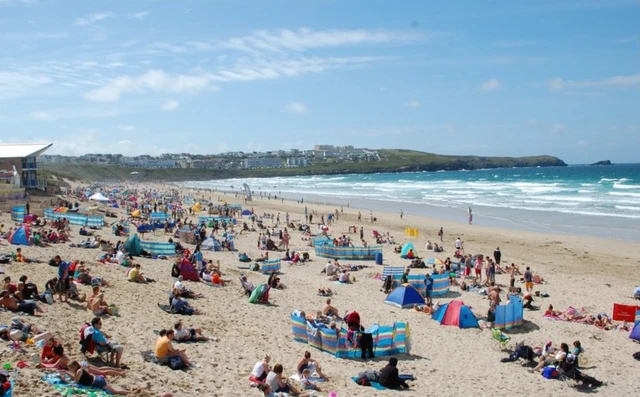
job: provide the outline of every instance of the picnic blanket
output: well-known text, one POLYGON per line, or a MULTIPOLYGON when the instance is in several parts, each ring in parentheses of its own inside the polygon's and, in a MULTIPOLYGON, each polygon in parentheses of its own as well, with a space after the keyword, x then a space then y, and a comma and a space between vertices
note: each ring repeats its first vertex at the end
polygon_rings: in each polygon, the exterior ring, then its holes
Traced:
MULTIPOLYGON (((383 386, 379 383, 374 381, 370 381, 370 383, 371 387, 377 390, 388 390, 387 388, 383 386)), ((409 374, 400 374, 399 377, 405 381, 410 380, 414 380, 415 378, 413 375, 409 374)), ((354 382, 358 383, 359 377, 356 376, 351 378, 354 382)))
POLYGON ((41 380, 53 386, 55 390, 63 396, 69 396, 77 394, 80 395, 87 395, 91 397, 109 397, 113 395, 101 389, 91 387, 81 386, 75 383, 67 384, 62 381, 59 374, 54 373, 50 374, 46 374, 41 380))

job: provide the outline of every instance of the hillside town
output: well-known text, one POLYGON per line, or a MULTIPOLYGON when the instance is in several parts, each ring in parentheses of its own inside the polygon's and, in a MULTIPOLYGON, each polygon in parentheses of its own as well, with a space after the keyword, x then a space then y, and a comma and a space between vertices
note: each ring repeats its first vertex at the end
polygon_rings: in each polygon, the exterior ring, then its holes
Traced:
POLYGON ((93 164, 140 168, 186 168, 209 169, 246 169, 306 167, 314 164, 327 163, 352 163, 372 161, 377 161, 381 159, 378 151, 362 148, 356 148, 349 146, 315 145, 313 149, 307 150, 296 149, 246 153, 241 151, 207 155, 201 155, 185 153, 175 154, 164 153, 159 156, 144 155, 134 156, 126 156, 119 154, 88 154, 80 156, 46 155, 39 156, 39 162, 43 164, 49 163, 64 164, 93 164))

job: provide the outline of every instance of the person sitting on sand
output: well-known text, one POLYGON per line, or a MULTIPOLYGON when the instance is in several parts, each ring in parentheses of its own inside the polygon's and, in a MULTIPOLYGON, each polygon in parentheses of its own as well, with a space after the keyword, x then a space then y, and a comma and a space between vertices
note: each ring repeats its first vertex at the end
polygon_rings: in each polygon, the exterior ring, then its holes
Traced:
POLYGON ((408 389, 409 385, 405 381, 399 377, 399 372, 397 368, 398 359, 395 357, 390 357, 389 362, 379 373, 379 383, 383 386, 390 389, 399 389, 401 388, 408 389))
POLYGON ((545 317, 558 317, 562 316, 563 313, 560 311, 553 310, 555 309, 551 303, 548 307, 548 308, 543 315, 545 317))
POLYGON ((281 281, 280 277, 275 273, 273 273, 269 276, 267 284, 272 288, 275 289, 285 289, 286 287, 281 281))
POLYGON ((142 283, 146 284, 150 282, 153 282, 153 280, 144 276, 144 275, 141 271, 141 265, 139 264, 135 264, 129 271, 127 275, 127 280, 131 282, 142 283))
POLYGON ((325 296, 331 296, 333 293, 331 289, 327 287, 320 287, 318 290, 318 295, 325 296))
POLYGON ((46 311, 40 307, 38 303, 34 301, 21 302, 16 298, 10 294, 9 290, 3 290, 0 293, 0 306, 5 308, 12 312, 22 312, 34 316, 38 316, 38 313, 45 313, 46 311))
POLYGON ((332 300, 330 299, 332 298, 327 298, 323 307, 321 311, 323 316, 338 316, 339 312, 338 309, 331 305, 332 300))
POLYGON ((565 343, 561 343, 560 350, 554 355, 556 356, 550 355, 548 356, 542 355, 539 360, 538 365, 534 368, 529 371, 531 372, 539 371, 543 368, 548 365, 550 365, 556 362, 560 363, 563 362, 569 353, 569 346, 565 343))
MULTIPOLYGON (((108 392, 115 395, 126 395, 130 394, 130 391, 126 390, 115 389, 107 384, 106 378, 102 375, 94 375, 87 370, 86 368, 82 367, 78 361, 73 361, 68 364, 69 371, 62 370, 62 373, 69 376, 76 383, 81 386, 97 388, 108 392)), ((66 383, 69 382, 62 376, 62 381, 66 383)))
POLYGON ((202 330, 199 328, 194 328, 184 327, 182 322, 178 321, 174 326, 174 334, 176 342, 186 342, 205 341, 216 340, 203 335, 202 334, 202 330))
POLYGON ((259 262, 264 262, 269 260, 269 252, 267 251, 265 251, 260 258, 259 258, 254 261, 259 262))
POLYGON ((186 349, 175 349, 172 344, 175 337, 175 330, 168 330, 164 332, 161 331, 161 335, 156 343, 155 352, 156 357, 159 363, 164 364, 168 364, 170 358, 174 357, 178 357, 183 361, 184 365, 189 367, 193 365, 188 358, 186 354, 186 349))
POLYGON ((201 281, 207 284, 218 285, 224 286, 225 282, 220 276, 220 274, 218 273, 207 270, 205 270, 200 278, 201 281))
POLYGON ((339 277, 338 281, 341 283, 351 284, 352 283, 349 272, 348 273, 346 269, 343 269, 339 277))
POLYGON ((175 296, 179 296, 192 299, 197 298, 201 298, 205 296, 187 289, 183 282, 185 278, 181 275, 175 283, 173 288, 175 296))
POLYGON ((311 381, 312 374, 311 370, 307 368, 302 371, 299 376, 300 376, 300 383, 301 389, 306 390, 323 391, 317 384, 311 381))
POLYGON ((416 311, 425 313, 431 315, 436 312, 435 311, 435 310, 432 303, 428 303, 423 306, 422 307, 415 303, 413 309, 416 311))
POLYGON ((594 323, 594 325, 599 328, 606 330, 610 330, 611 328, 612 323, 610 319, 606 314, 602 313, 601 313, 596 316, 594 323))
POLYGON ((254 366, 250 376, 249 380, 256 383, 263 383, 265 380, 268 374, 271 370, 271 366, 269 364, 271 358, 269 355, 265 355, 262 360, 258 361, 254 366))
POLYGON ((40 357, 40 366, 47 368, 52 368, 61 369, 66 368, 69 361, 67 356, 64 353, 64 348, 57 342, 53 336, 47 338, 43 347, 40 357))
POLYGON ((171 300, 171 312, 184 315, 194 315, 201 314, 199 310, 195 309, 185 300, 181 298, 177 290, 175 288, 171 300))
POLYGON ((109 363, 119 368, 120 364, 124 349, 122 345, 110 343, 107 338, 111 336, 102 330, 102 319, 99 317, 94 317, 91 322, 91 327, 85 328, 85 338, 91 335, 96 346, 96 350, 100 353, 109 352, 109 363))
POLYGON ((276 393, 288 393, 295 396, 299 396, 301 393, 296 387, 289 383, 289 381, 282 377, 283 371, 283 366, 280 364, 276 364, 273 369, 273 370, 269 372, 264 382, 276 393))
POLYGON ((88 298, 87 303, 87 309, 91 310, 94 315, 99 316, 104 314, 113 315, 113 313, 109 305, 104 299, 103 293, 100 292, 100 286, 92 286, 92 295, 88 298))

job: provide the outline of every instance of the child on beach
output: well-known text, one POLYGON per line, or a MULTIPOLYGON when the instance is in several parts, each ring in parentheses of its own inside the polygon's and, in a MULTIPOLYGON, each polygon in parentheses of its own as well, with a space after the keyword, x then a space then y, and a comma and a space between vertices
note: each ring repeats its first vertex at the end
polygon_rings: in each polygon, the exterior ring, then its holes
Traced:
POLYGON ((304 369, 306 370, 303 370, 300 376, 300 382, 301 388, 305 390, 309 390, 322 391, 315 383, 310 380, 311 376, 311 371, 308 369, 304 369))

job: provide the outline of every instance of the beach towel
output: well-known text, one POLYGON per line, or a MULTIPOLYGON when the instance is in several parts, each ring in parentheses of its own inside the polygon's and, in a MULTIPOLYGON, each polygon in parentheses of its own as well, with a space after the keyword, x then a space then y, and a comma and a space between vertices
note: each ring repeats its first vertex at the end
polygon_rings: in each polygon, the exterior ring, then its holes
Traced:
POLYGON ((41 380, 53 386, 55 390, 63 396, 78 395, 88 395, 92 397, 109 397, 113 395, 101 389, 90 387, 82 386, 74 383, 68 384, 64 383, 61 379, 59 374, 47 374, 41 380))
POLYGON ((636 318, 636 306, 618 304, 614 303, 612 320, 617 321, 625 321, 630 323, 634 323, 636 318))
MULTIPOLYGON (((375 389, 378 390, 386 390, 388 389, 377 382, 373 381, 370 381, 370 386, 375 389)), ((401 374, 400 373, 399 378, 406 381, 411 380, 415 380, 414 376, 410 374, 401 374)), ((356 376, 351 378, 354 382, 358 383, 359 377, 356 376)))
MULTIPOLYGON (((321 379, 317 373, 313 373, 309 379, 309 381, 314 382, 325 382, 326 380, 322 378, 321 379)), ((299 374, 294 374, 289 377, 289 378, 298 382, 302 381, 299 374)))

